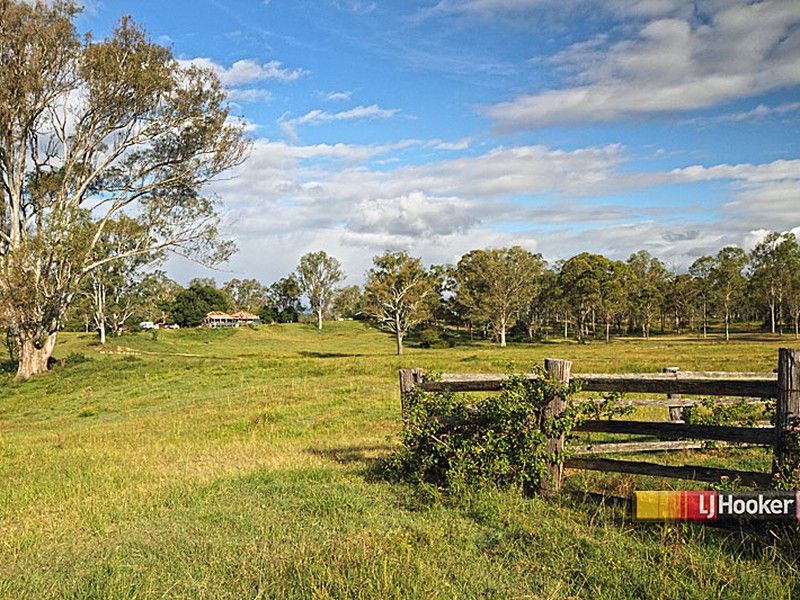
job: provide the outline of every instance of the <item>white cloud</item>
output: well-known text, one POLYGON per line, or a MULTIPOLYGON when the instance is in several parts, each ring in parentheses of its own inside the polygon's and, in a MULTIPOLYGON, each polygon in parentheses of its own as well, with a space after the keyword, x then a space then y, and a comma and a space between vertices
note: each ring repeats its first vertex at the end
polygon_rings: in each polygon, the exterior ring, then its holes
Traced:
POLYGON ((255 102, 266 102, 272 100, 272 94, 269 90, 262 88, 233 88, 228 91, 228 99, 233 101, 250 103, 255 102))
POLYGON ((320 96, 326 100, 331 101, 349 101, 353 93, 349 91, 334 91, 328 92, 320 93, 320 96))
POLYGON ((573 85, 518 97, 483 109, 502 131, 558 124, 608 121, 626 118, 659 115, 707 107, 776 89, 800 84, 800 3, 772 0, 756 3, 702 3, 703 19, 682 15, 681 2, 618 2, 617 7, 625 13, 659 17, 644 23, 635 37, 611 43, 602 37, 577 44, 550 58, 550 64, 572 74, 573 85))
POLYGON ((213 189, 225 203, 231 231, 242 249, 235 261, 237 268, 270 280, 289 272, 303 252, 323 248, 341 259, 353 282, 359 281, 372 256, 386 249, 404 249, 421 256, 428 262, 452 261, 469 249, 521 243, 555 260, 588 249, 621 259, 643 247, 676 267, 687 267, 698 255, 715 252, 724 245, 748 243, 750 232, 758 228, 784 230, 800 225, 800 160, 753 164, 694 165, 663 172, 638 173, 627 170, 628 157, 620 146, 589 147, 567 152, 542 146, 499 147, 477 155, 441 160, 424 165, 388 167, 387 161, 411 146, 434 147, 441 140, 406 140, 384 145, 323 144, 297 145, 279 141, 256 140, 250 159, 235 171, 232 178, 215 183, 213 189), (679 186, 706 181, 729 187, 729 201, 708 205, 706 198, 688 199, 686 190, 675 186, 676 202, 662 201, 652 207, 611 204, 604 195, 666 185, 679 186))
POLYGON ((452 151, 465 150, 469 148, 471 142, 471 138, 464 138, 454 141, 432 140, 429 145, 438 150, 445 150, 452 151))
POLYGON ((323 123, 336 121, 366 119, 385 119, 393 117, 400 112, 399 109, 385 109, 375 104, 368 106, 360 106, 344 111, 332 113, 319 109, 313 110, 300 117, 289 119, 281 119, 279 122, 281 128, 287 136, 293 139, 297 139, 297 126, 302 125, 317 125, 323 123))
POLYGON ((262 64, 250 59, 246 59, 237 61, 227 68, 209 58, 200 57, 187 60, 178 61, 185 65, 190 64, 213 70, 219 77, 224 86, 230 87, 262 81, 273 80, 285 82, 296 80, 309 73, 305 70, 300 68, 291 69, 283 67, 281 62, 275 60, 262 64))
POLYGON ((345 224, 346 229, 355 233, 385 234, 411 239, 464 233, 479 223, 478 213, 482 210, 476 203, 453 197, 431 197, 420 191, 414 191, 396 198, 380 198, 363 200, 357 204, 345 224))
POLYGON ((690 119, 683 121, 686 124, 702 124, 726 122, 737 122, 766 119, 767 118, 786 115, 793 112, 800 111, 800 102, 792 102, 771 106, 760 104, 749 110, 690 119))

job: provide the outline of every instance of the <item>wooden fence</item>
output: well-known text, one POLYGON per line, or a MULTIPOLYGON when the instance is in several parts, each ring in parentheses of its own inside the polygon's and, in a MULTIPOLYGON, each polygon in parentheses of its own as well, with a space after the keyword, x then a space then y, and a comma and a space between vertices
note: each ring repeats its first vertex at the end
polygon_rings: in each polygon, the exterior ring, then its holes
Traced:
MULTIPOLYGON (((717 482, 722 476, 737 477, 746 485, 767 486, 784 464, 797 464, 797 444, 789 442, 788 433, 797 430, 800 417, 800 350, 781 348, 779 352, 776 373, 708 372, 690 372, 671 367, 660 373, 634 374, 572 374, 570 360, 545 359, 545 371, 561 384, 580 379, 582 391, 598 392, 651 393, 668 394, 666 399, 623 399, 622 403, 634 406, 667 406, 670 410, 670 421, 592 420, 578 426, 577 431, 652 436, 662 440, 655 442, 609 443, 570 448, 574 456, 562 463, 556 462, 548 466, 548 475, 542 483, 542 491, 546 496, 560 490, 564 468, 605 471, 717 482), (667 466, 647 462, 591 457, 586 455, 670 450, 703 447, 696 439, 772 447, 774 456, 772 473, 746 471, 689 465, 667 466), (743 397, 755 402, 775 399, 776 413, 774 426, 742 427, 686 424, 681 421, 679 411, 701 401, 696 398, 684 398, 683 394, 719 397, 719 402, 733 402, 743 397)), ((426 391, 488 392, 501 390, 507 375, 445 374, 435 380, 427 380, 423 369, 401 369, 400 374, 401 408, 405 420, 409 393, 417 386, 426 391)), ((558 415, 566 406, 565 399, 556 397, 545 407, 548 415, 558 415)), ((547 450, 558 456, 564 448, 564 439, 550 439, 547 450)))

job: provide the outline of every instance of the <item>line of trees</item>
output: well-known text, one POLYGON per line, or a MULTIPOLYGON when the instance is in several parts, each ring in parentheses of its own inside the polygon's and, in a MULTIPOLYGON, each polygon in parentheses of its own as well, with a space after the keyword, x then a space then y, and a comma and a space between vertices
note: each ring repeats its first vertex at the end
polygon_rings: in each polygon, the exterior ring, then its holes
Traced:
POLYGON ((303 255, 295 271, 267 286, 254 279, 231 279, 218 288, 214 279, 193 279, 185 289, 159 272, 143 272, 140 260, 115 263, 114 269, 100 271, 87 282, 82 298, 70 312, 72 328, 97 329, 103 342, 105 329, 119 333, 130 320, 168 321, 196 327, 210 310, 245 310, 259 315, 264 323, 294 323, 308 310, 320 329, 326 319, 361 318, 394 335, 399 355, 410 333, 432 329, 442 333, 460 329, 470 336, 491 339, 505 347, 510 336, 530 340, 554 335, 611 340, 612 335, 639 335, 646 338, 654 331, 680 333, 695 332, 706 338, 711 320, 721 322, 726 341, 735 322, 761 323, 761 328, 780 335, 789 325, 800 338, 800 245, 793 234, 772 232, 749 253, 738 247, 724 247, 716 255, 698 257, 685 273, 672 273, 659 259, 642 250, 621 261, 585 252, 550 265, 539 255, 517 247, 469 251, 454 265, 434 265, 426 269, 420 259, 403 252, 387 252, 374 258, 373 267, 367 272, 363 289, 358 286, 336 287, 345 277, 338 260, 321 251, 303 255))
POLYGON ((796 337, 800 337, 800 245, 793 233, 771 232, 750 253, 733 246, 724 247, 714 256, 703 256, 694 261, 686 273, 671 273, 662 261, 643 250, 632 254, 626 261, 613 260, 598 254, 582 253, 549 266, 541 256, 518 247, 469 251, 454 265, 435 265, 426 270, 418 259, 401 252, 388 252, 374 259, 374 267, 367 274, 364 311, 376 326, 392 332, 396 337, 398 354, 402 354, 403 340, 414 327, 466 328, 471 336, 476 334, 505 346, 509 332, 532 339, 559 331, 565 338, 572 334, 580 341, 594 336, 610 341, 612 334, 639 335, 648 338, 656 327, 661 332, 698 332, 707 337, 711 319, 721 320, 728 341, 733 322, 761 322, 761 327, 780 335, 790 324, 796 337))
POLYGON ((145 321, 160 323, 175 323, 183 327, 200 326, 208 312, 241 310, 256 314, 266 323, 296 323, 307 307, 314 315, 319 329, 326 318, 353 318, 362 315, 363 297, 360 286, 336 287, 344 277, 339 261, 322 251, 305 254, 301 259, 296 271, 266 286, 255 279, 232 279, 219 286, 213 278, 195 278, 185 287, 170 279, 161 271, 152 271, 153 257, 111 262, 109 268, 97 271, 85 281, 67 315, 66 326, 70 330, 97 331, 101 345, 106 343, 107 332, 118 335, 133 324, 145 321))

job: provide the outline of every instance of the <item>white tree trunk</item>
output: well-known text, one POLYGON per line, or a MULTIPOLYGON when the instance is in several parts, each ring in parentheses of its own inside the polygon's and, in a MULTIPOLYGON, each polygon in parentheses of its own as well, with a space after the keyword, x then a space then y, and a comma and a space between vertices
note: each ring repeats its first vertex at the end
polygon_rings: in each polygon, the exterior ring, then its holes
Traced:
POLYGON ((19 360, 17 373, 15 379, 18 381, 26 380, 33 376, 45 373, 48 369, 48 361, 51 355, 56 342, 57 332, 52 332, 39 344, 33 336, 18 335, 17 338, 19 360))
POLYGON ((397 355, 403 355, 403 335, 400 320, 399 314, 395 313, 395 325, 396 341, 397 355))

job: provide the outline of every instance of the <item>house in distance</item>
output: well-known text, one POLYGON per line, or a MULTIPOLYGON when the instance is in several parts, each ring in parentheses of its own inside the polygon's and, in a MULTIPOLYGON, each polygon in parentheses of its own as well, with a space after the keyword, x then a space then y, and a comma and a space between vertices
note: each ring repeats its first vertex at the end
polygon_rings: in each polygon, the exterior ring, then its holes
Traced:
POLYGON ((258 316, 246 311, 240 311, 230 314, 220 311, 210 311, 206 316, 203 322, 204 326, 210 328, 238 327, 246 325, 257 325, 261 322, 258 316))

